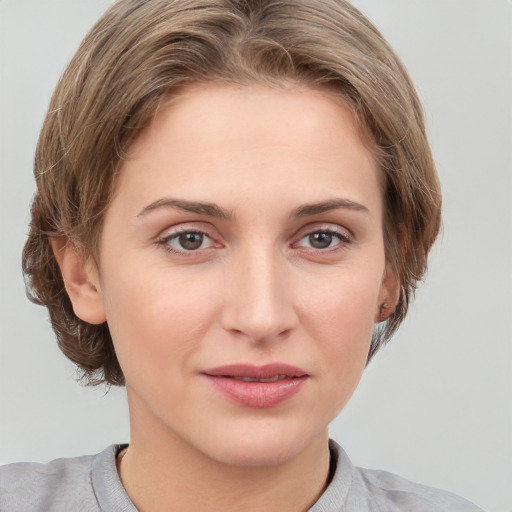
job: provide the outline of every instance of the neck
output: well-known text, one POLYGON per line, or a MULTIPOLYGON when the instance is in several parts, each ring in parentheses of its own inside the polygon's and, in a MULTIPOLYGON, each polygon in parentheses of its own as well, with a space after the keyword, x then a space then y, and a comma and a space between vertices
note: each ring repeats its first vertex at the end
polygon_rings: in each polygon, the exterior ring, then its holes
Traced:
POLYGON ((299 453, 291 459, 269 466, 234 466, 212 459, 171 432, 164 432, 165 428, 136 421, 131 417, 132 434, 129 447, 119 464, 120 477, 129 497, 140 512, 178 511, 183 512, 195 512, 200 509, 215 512, 277 510, 284 512, 306 511, 315 503, 325 488, 329 471, 329 455, 327 431, 315 438, 299 453))

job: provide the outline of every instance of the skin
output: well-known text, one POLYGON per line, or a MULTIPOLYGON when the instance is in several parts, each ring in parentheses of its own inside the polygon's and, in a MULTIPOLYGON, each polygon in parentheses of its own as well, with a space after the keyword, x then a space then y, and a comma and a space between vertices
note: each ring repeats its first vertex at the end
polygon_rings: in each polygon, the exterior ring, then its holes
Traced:
POLYGON ((139 510, 248 510, 307 510, 321 494, 327 481, 329 462, 327 425, 348 402, 364 370, 373 328, 382 303, 394 304, 398 286, 385 260, 382 226, 382 196, 375 162, 359 134, 352 112, 339 100, 326 93, 288 85, 281 88, 251 85, 243 87, 201 85, 192 87, 160 111, 131 149, 122 167, 116 193, 107 212, 100 243, 99 266, 81 258, 71 245, 55 242, 54 246, 76 314, 92 324, 107 321, 125 377, 130 411, 131 441, 119 471, 128 494, 139 510), (206 369, 234 363, 261 365, 278 362, 294 365, 308 372, 307 381, 296 395, 275 407, 257 408, 238 405, 212 387, 202 374, 206 369), (213 204, 221 211, 186 211, 175 200, 213 204), (187 251, 183 246, 183 231, 202 233, 199 248, 187 251), (320 203, 326 207, 313 209, 304 206, 320 203), (328 244, 318 248, 318 238, 328 244))

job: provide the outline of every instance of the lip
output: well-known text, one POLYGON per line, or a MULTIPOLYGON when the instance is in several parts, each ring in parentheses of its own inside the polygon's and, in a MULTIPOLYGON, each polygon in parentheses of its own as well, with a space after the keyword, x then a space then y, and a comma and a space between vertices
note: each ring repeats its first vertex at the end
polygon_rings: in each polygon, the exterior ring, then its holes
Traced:
POLYGON ((307 372, 297 367, 281 363, 273 363, 261 366, 245 364, 238 364, 222 366, 206 370, 201 373, 215 389, 235 403, 248 407, 257 408, 265 408, 274 407, 283 403, 290 399, 298 393, 309 378, 307 372), (249 381, 239 379, 255 379, 249 381))

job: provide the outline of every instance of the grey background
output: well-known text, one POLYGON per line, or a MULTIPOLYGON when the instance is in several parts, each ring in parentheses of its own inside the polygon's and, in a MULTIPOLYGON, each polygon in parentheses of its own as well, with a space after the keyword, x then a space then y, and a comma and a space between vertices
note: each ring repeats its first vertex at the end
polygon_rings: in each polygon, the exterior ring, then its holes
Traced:
MULTIPOLYGON (((444 191, 444 233, 433 251, 429 275, 402 330, 368 368, 353 399, 331 427, 331 435, 341 442, 357 465, 387 469, 417 481, 452 490, 495 512, 512 512, 512 182, 512 3, 508 0, 360 0, 355 2, 378 26, 406 63, 425 103, 430 133, 444 191)), ((111 2, 107 0, 0 0, 0 242, 0 463, 22 460, 46 461, 55 457, 97 452, 110 443, 129 440, 127 409, 123 390, 84 389, 74 382, 75 370, 58 351, 44 310, 26 301, 20 269, 20 255, 27 229, 29 203, 34 190, 31 167, 35 144, 49 98, 59 76, 88 28, 111 2)))

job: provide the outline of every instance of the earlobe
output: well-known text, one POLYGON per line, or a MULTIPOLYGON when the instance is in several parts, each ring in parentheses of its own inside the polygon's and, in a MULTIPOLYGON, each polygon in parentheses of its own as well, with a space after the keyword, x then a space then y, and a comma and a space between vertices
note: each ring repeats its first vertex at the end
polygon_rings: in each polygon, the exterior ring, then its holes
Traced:
POLYGON ((388 319, 394 312, 399 299, 400 283, 399 277, 388 262, 386 266, 382 282, 375 317, 375 323, 379 323, 388 319))
MULTIPOLYGON (((386 321, 396 310, 400 296, 401 286, 401 280, 399 274, 387 260, 383 277, 374 322, 378 323, 386 321)), ((408 251, 409 237, 409 233, 402 223, 399 230, 399 237, 401 257, 405 259, 408 251)))
POLYGON ((66 290, 73 306, 73 309, 77 317, 86 322, 93 324, 100 324, 106 322, 106 318, 101 291, 98 273, 96 266, 90 258, 85 258, 80 252, 68 239, 63 238, 51 239, 51 245, 62 275, 66 290))

